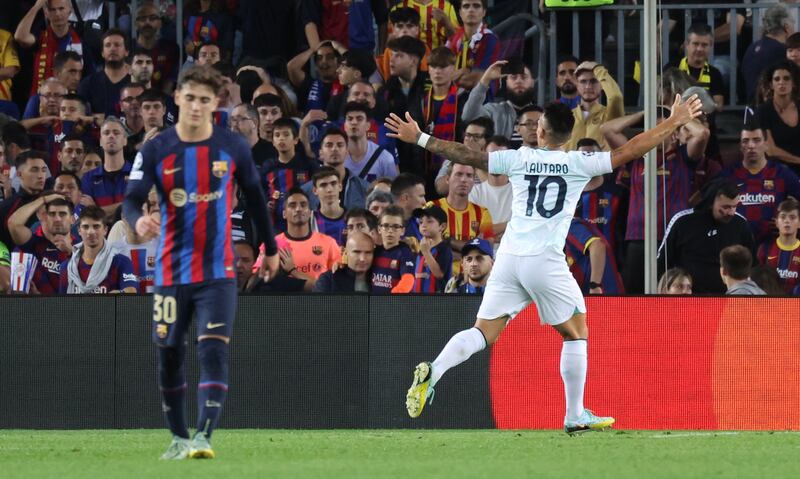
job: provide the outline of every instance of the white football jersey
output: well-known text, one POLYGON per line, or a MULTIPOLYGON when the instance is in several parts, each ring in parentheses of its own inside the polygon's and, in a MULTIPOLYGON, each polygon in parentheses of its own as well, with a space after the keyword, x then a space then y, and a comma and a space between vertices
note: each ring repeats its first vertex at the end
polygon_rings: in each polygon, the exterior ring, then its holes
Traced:
POLYGON ((537 255, 549 250, 562 253, 571 221, 583 190, 592 177, 612 172, 610 152, 588 152, 551 150, 522 147, 518 150, 502 150, 489 153, 489 173, 507 175, 512 186, 513 200, 511 217, 501 242, 499 252, 520 256, 537 255))

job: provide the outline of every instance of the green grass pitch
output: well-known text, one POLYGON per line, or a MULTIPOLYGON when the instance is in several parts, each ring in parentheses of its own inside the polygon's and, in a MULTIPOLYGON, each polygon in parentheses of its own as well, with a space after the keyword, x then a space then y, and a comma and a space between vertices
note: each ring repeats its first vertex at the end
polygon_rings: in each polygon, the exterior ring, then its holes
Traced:
POLYGON ((572 477, 590 478, 701 477, 749 477, 800 478, 800 433, 766 432, 632 431, 610 430, 571 438, 559 431, 369 430, 300 431, 284 430, 218 430, 213 439, 217 459, 162 462, 157 459, 169 443, 169 433, 160 430, 49 431, 0 430, 0 478, 169 478, 234 478, 253 477, 276 478, 445 478, 572 477))

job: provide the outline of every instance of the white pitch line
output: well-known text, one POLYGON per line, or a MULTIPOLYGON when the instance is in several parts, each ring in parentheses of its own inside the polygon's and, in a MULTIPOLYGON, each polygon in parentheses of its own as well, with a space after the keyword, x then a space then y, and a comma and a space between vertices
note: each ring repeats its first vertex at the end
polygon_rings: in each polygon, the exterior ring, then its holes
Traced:
POLYGON ((732 431, 722 431, 718 432, 689 432, 685 433, 665 434, 653 435, 649 438, 656 438, 660 439, 667 438, 674 438, 697 437, 719 436, 726 435, 738 435, 740 432, 732 431))

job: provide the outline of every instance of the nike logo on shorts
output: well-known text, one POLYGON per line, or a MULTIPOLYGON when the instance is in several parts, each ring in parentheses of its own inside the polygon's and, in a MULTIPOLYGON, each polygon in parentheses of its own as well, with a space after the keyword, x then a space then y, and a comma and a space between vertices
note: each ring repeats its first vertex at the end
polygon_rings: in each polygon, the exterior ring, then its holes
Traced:
POLYGON ((208 322, 206 326, 207 329, 213 329, 225 326, 226 323, 214 323, 208 322))

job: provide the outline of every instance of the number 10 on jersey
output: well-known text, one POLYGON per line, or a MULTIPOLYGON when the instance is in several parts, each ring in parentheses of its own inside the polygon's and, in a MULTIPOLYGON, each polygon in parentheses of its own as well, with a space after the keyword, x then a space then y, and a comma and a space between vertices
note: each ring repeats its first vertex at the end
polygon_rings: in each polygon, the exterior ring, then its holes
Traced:
POLYGON ((532 216, 534 209, 534 203, 537 213, 544 218, 550 218, 558 214, 563 210, 567 188, 566 181, 560 176, 545 176, 540 184, 540 175, 525 175, 524 178, 529 182, 528 191, 528 197, 526 205, 526 216, 532 216), (557 197, 554 205, 550 209, 546 209, 544 204, 548 189, 551 184, 557 185, 557 197))

